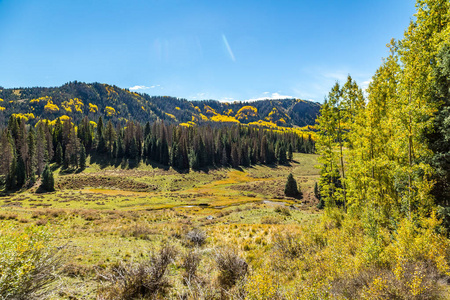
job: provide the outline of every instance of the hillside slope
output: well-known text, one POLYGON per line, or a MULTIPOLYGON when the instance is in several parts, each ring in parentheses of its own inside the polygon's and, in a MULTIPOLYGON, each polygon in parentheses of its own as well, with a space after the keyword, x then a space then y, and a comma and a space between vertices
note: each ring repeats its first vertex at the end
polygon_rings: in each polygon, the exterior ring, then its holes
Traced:
POLYGON ((275 126, 300 126, 313 125, 320 108, 320 104, 314 102, 296 99, 270 100, 264 100, 252 102, 237 102, 229 103, 212 100, 202 101, 192 101, 166 96, 151 96, 134 92, 114 86, 98 83, 84 83, 75 81, 67 83, 60 87, 45 88, 41 87, 6 89, 0 88, 0 123, 5 123, 11 114, 20 114, 29 119, 30 123, 35 123, 42 119, 48 119, 52 120, 65 115, 78 121, 87 115, 93 121, 100 116, 119 122, 129 120, 141 122, 154 121, 158 119, 171 123, 200 124, 211 122, 228 123, 257 124, 268 127, 275 126))

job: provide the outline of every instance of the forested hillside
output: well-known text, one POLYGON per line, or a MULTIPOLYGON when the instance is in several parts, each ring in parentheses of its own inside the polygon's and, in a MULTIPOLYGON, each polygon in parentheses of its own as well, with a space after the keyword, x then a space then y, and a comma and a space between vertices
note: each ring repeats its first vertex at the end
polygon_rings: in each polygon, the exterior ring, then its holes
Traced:
POLYGON ((347 82, 334 85, 321 109, 318 125, 317 149, 320 155, 321 171, 318 194, 324 207, 326 219, 340 229, 335 230, 348 248, 356 240, 361 246, 354 250, 343 251, 340 265, 345 265, 343 273, 339 270, 332 275, 332 294, 339 299, 448 299, 447 288, 438 281, 450 275, 448 230, 449 226, 449 168, 450 46, 450 3, 446 1, 416 1, 417 12, 401 40, 392 40, 389 45, 389 53, 373 76, 365 98, 361 89, 349 75, 347 82))
POLYGON ((87 115, 90 120, 97 120, 101 116, 107 120, 112 120, 114 124, 121 122, 123 126, 128 120, 143 123, 150 121, 163 120, 167 123, 183 123, 187 125, 214 123, 250 124, 268 127, 285 126, 305 126, 314 124, 320 107, 318 103, 299 99, 265 100, 250 102, 222 102, 211 100, 194 102, 167 96, 152 96, 136 93, 129 90, 105 84, 97 83, 88 84, 74 81, 60 87, 44 88, 45 87, 5 89, 0 87, 0 122, 5 124, 10 114, 16 114, 26 118, 33 124, 43 119, 54 120, 59 117, 66 116, 77 122, 87 115))
POLYGON ((163 122, 146 123, 144 127, 138 122, 128 121, 124 127, 114 125, 110 119, 105 125, 101 116, 96 124, 85 117, 79 124, 74 124, 71 119, 59 118, 54 122, 42 121, 36 124, 36 128, 29 126, 24 118, 11 116, 5 129, 1 130, 0 147, 0 175, 7 190, 22 188, 28 181, 28 186, 33 185, 37 177, 42 175, 46 164, 54 163, 66 171, 84 170, 87 164, 87 157, 91 154, 91 161, 99 161, 104 165, 117 165, 137 166, 139 162, 156 163, 164 167, 171 166, 175 169, 181 171, 222 166, 245 167, 256 164, 284 164, 292 160, 293 152, 313 153, 315 149, 311 134, 299 134, 293 131, 284 132, 238 125, 217 127, 205 126, 197 126, 167 125, 163 122))

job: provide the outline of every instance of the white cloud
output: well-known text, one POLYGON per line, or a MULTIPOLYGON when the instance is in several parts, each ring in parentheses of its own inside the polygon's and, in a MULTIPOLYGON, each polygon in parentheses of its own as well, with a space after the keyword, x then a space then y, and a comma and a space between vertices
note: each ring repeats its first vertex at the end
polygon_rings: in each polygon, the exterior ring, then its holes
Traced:
POLYGON ((297 98, 289 95, 283 95, 278 92, 271 93, 271 94, 268 92, 264 92, 262 97, 245 100, 242 100, 246 102, 251 101, 267 100, 274 99, 290 99, 297 98))
POLYGON ((162 90, 163 88, 159 85, 153 85, 149 87, 148 86, 140 85, 135 85, 137 86, 130 87, 129 90, 133 91, 144 90, 153 89, 159 87, 161 87, 162 90))
POLYGON ((128 88, 132 91, 143 90, 150 89, 150 87, 144 86, 143 85, 141 86, 138 85, 128 88))

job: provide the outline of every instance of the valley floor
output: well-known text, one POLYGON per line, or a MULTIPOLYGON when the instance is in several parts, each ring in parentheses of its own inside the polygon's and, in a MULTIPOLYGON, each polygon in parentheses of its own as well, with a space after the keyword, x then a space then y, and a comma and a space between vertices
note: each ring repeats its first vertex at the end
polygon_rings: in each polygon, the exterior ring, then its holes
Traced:
POLYGON ((185 295, 195 298, 192 286, 183 281, 185 271, 182 258, 191 252, 201 253, 202 260, 198 267, 199 278, 213 285, 218 272, 213 263, 217 249, 230 248, 247 262, 250 270, 260 267, 272 253, 273 244, 279 234, 299 231, 302 225, 314 222, 320 214, 316 207, 317 200, 313 194, 314 183, 318 180, 317 155, 296 153, 289 166, 272 167, 259 165, 242 169, 221 169, 184 173, 156 168, 143 164, 133 169, 107 167, 91 164, 82 173, 56 176, 57 192, 40 194, 30 190, 1 197, 0 217, 3 223, 23 227, 34 224, 47 228, 56 235, 57 245, 63 246, 67 256, 62 275, 52 296, 56 299, 95 299, 102 286, 103 273, 119 264, 141 261, 168 243, 177 248, 178 256, 170 266, 168 274, 169 282, 172 287, 166 296, 176 298, 185 295), (284 188, 288 173, 293 174, 303 193, 303 199, 284 198, 284 188), (193 245, 192 232, 198 232, 206 238, 204 245, 193 245))

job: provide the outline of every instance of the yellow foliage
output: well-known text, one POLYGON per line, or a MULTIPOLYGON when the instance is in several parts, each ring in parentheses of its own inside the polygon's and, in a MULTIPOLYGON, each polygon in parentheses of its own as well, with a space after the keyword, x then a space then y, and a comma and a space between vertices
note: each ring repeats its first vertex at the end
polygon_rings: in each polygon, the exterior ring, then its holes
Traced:
POLYGON ((257 108, 256 108, 252 106, 245 106, 238 110, 238 111, 236 115, 236 118, 241 121, 249 120, 247 119, 250 117, 256 117, 257 115, 257 108))
POLYGON ((214 109, 207 105, 204 105, 205 114, 209 116, 213 116, 218 115, 216 111, 214 109))
POLYGON ((146 111, 144 107, 142 105, 141 108, 143 111, 146 111))
POLYGON ((195 126, 197 124, 193 123, 195 122, 189 121, 185 123, 180 123, 180 126, 189 127, 195 126))
POLYGON ((34 119, 35 117, 33 113, 21 114, 23 113, 19 113, 17 114, 13 114, 11 115, 15 118, 20 118, 26 120, 24 121, 28 121, 30 119, 34 119))
POLYGON ((0 102, 3 102, 4 101, 1 97, 0 100, 0 102))
POLYGON ((55 246, 52 240, 53 237, 48 229, 39 228, 36 226, 28 226, 24 228, 19 228, 10 223, 2 223, 0 227, 0 273, 2 277, 1 285, 3 293, 16 293, 24 288, 24 283, 30 282, 29 278, 35 277, 35 270, 46 264, 49 256, 54 250, 55 246))
POLYGON ((72 112, 73 111, 72 108, 77 112, 82 113, 82 107, 84 106, 83 102, 79 99, 77 98, 73 98, 75 99, 70 99, 69 101, 65 101, 61 104, 64 109, 68 112, 72 112))
POLYGON ((112 97, 118 96, 118 94, 113 87, 105 84, 104 86, 108 93, 108 98, 114 98, 112 97))
POLYGON ((255 126, 259 126, 272 129, 276 129, 279 127, 274 123, 270 122, 261 120, 257 120, 259 121, 253 122, 248 123, 248 125, 255 126))
POLYGON ((108 116, 112 116, 116 115, 116 112, 114 108, 109 106, 106 106, 105 111, 107 115, 108 116))
POLYGON ((420 226, 405 218, 401 220, 398 230, 394 236, 395 242, 391 243, 386 249, 383 255, 384 261, 396 263, 396 276, 402 277, 402 266, 404 262, 425 259, 435 263, 440 272, 450 275, 450 268, 446 258, 450 245, 449 240, 437 232, 441 222, 433 212, 429 218, 420 218, 420 226))
POLYGON ((167 113, 165 113, 167 116, 174 120, 176 120, 176 117, 174 115, 167 113))
POLYGON ((97 113, 98 111, 98 106, 93 104, 89 103, 89 112, 93 113, 97 113))
POLYGON ((240 122, 233 117, 228 116, 224 115, 216 114, 211 119, 211 121, 216 122, 229 122, 238 123, 240 122))
POLYGON ((59 111, 59 107, 57 105, 53 104, 53 103, 50 99, 47 104, 46 104, 44 108, 46 110, 44 111, 50 112, 54 112, 59 111))
POLYGON ((180 110, 180 107, 175 107, 176 110, 180 110))
POLYGON ((264 266, 251 275, 248 280, 246 286, 247 295, 245 299, 252 300, 262 300, 277 299, 277 285, 273 275, 269 267, 268 266, 264 266))
POLYGON ((97 127, 97 123, 93 121, 90 121, 90 125, 94 127, 95 129, 97 127))
POLYGON ((63 123, 67 121, 70 121, 71 119, 70 117, 66 115, 62 115, 62 116, 54 120, 50 121, 49 120, 49 125, 50 125, 54 126, 56 123, 59 118, 62 123, 63 123))
POLYGON ((195 106, 194 109, 199 113, 201 113, 201 111, 199 107, 197 106, 195 106))
POLYGON ((1 107, 0 105, 0 111, 4 111, 6 108, 5 107, 1 107))
POLYGON ((229 115, 233 113, 233 110, 231 109, 229 109, 225 111, 224 110, 224 114, 229 116, 229 115))
POLYGON ((46 97, 42 97, 30 100, 30 104, 37 104, 41 102, 45 102, 47 103, 52 100, 52 98, 48 96, 44 96, 46 97))

